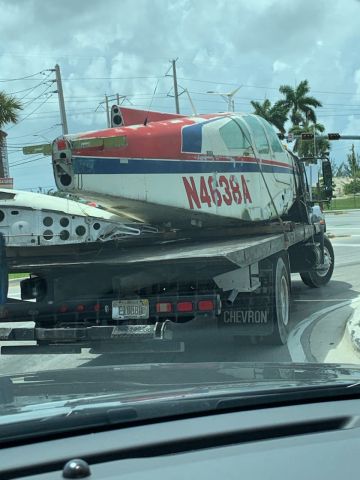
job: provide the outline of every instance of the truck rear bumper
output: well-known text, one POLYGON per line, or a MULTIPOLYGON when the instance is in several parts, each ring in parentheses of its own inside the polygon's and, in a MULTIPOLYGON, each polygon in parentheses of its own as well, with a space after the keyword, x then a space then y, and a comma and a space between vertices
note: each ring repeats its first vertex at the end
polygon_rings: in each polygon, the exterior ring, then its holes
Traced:
POLYGON ((0 336, 1 354, 7 354, 25 353, 25 349, 32 353, 80 353, 83 348, 90 348, 96 351, 111 351, 119 353, 154 351, 183 351, 183 346, 173 340, 173 332, 169 327, 170 321, 156 323, 151 325, 92 326, 88 327, 56 328, 0 327, 0 336))
POLYGON ((46 328, 16 327, 15 323, 0 327, 0 342, 1 354, 9 354, 24 353, 25 349, 29 349, 29 353, 79 353, 84 348, 89 348, 95 353, 111 352, 118 353, 157 352, 181 352, 189 341, 192 345, 204 342, 216 342, 236 336, 249 336, 266 335, 272 332, 271 321, 266 324, 241 324, 237 321, 232 323, 212 315, 204 315, 194 318, 190 322, 178 323, 169 320, 161 321, 151 324, 129 324, 117 325, 62 327, 46 328))

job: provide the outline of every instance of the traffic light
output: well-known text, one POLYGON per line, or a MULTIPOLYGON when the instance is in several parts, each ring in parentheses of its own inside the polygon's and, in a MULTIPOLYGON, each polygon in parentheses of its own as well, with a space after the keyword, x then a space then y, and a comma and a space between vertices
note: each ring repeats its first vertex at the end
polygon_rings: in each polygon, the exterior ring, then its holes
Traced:
POLYGON ((339 140, 340 138, 340 134, 338 133, 329 133, 328 135, 328 139, 331 140, 339 140))
POLYGON ((304 140, 313 140, 314 138, 314 134, 312 133, 301 133, 301 139, 304 140))
POLYGON ((111 109, 111 126, 114 127, 118 127, 123 125, 123 121, 119 107, 117 105, 113 105, 111 109))

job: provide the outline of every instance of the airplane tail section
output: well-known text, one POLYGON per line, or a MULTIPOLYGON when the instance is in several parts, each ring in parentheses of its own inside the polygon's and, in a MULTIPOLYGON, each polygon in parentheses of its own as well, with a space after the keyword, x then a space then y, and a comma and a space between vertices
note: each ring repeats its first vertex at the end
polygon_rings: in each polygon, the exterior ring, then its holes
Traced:
POLYGON ((121 106, 113 105, 111 109, 111 127, 118 127, 125 126, 138 125, 146 123, 162 121, 179 118, 183 118, 185 115, 169 113, 158 112, 128 108, 121 106))

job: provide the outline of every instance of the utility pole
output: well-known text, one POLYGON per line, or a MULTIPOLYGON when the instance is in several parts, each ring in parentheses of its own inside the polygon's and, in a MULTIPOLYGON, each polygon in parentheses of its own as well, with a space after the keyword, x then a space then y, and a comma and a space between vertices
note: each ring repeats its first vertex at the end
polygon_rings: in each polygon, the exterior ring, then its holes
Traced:
POLYGON ((59 103, 60 113, 62 126, 62 130, 64 135, 68 134, 68 127, 67 123, 65 107, 63 91, 61 77, 60 68, 58 64, 56 64, 55 67, 56 80, 58 97, 59 103))
POLYGON ((171 60, 173 73, 174 91, 175 101, 176 113, 179 114, 180 112, 179 104, 179 100, 177 80, 176 67, 176 63, 177 59, 171 60))

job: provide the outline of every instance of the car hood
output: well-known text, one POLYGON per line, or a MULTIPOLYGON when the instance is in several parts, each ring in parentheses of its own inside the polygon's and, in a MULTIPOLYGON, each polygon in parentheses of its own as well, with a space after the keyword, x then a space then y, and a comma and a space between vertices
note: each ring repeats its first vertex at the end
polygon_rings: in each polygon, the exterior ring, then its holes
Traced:
POLYGON ((360 396, 360 370, 352 366, 327 365, 267 364, 222 363, 142 364, 121 366, 91 367, 20 374, 0 377, 0 446, 58 435, 112 428, 127 425, 135 425, 139 422, 162 421, 200 415, 214 414, 243 409, 252 409, 258 406, 281 405, 295 403, 321 401, 360 396))

